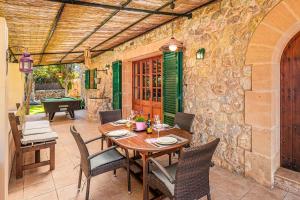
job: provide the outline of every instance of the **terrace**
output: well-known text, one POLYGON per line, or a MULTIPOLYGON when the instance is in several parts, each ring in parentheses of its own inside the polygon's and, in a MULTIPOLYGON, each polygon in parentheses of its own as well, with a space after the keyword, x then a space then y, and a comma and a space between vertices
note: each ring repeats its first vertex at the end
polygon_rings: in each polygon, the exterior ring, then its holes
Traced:
POLYGON ((300 145, 298 115, 299 85, 298 64, 300 33, 300 1, 293 0, 77 0, 1 0, 0 6, 0 121, 0 199, 118 199, 280 199, 300 199, 300 145), (32 112, 46 112, 29 115, 30 103, 32 112))

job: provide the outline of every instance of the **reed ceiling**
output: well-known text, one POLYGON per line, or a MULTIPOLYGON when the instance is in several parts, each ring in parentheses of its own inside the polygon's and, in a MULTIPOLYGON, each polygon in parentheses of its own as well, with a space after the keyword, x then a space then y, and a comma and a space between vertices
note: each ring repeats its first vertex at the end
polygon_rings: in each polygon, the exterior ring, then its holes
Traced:
MULTIPOLYGON (((23 50, 20 46, 28 48, 28 52, 38 55, 33 55, 34 65, 42 65, 62 63, 83 62, 83 57, 82 51, 87 48, 93 49, 92 56, 98 55, 103 50, 109 50, 125 42, 159 26, 177 17, 171 15, 156 13, 139 12, 128 10, 115 9, 71 4, 64 1, 32 0, 0 0, 0 17, 5 17, 7 21, 9 37, 9 46, 18 59, 23 50)), ((81 0, 78 2, 84 2, 109 5, 127 8, 132 8, 179 14, 186 14, 214 0, 175 0, 175 9, 172 11, 170 7, 171 0, 81 0)))

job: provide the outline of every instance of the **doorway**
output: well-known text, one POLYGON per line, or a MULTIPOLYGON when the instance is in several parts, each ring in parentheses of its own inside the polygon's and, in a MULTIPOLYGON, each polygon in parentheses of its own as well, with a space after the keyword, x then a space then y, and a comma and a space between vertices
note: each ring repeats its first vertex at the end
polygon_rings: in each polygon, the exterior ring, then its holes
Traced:
POLYGON ((297 171, 300 171, 300 31, 297 35, 292 38, 286 47, 281 58, 280 77, 280 128, 281 162, 281 166, 287 168, 297 171))
POLYGON ((133 89, 133 100, 132 104, 133 110, 141 111, 145 117, 149 114, 152 119, 154 115, 159 115, 162 120, 162 56, 156 56, 149 58, 145 59, 136 61, 134 61, 132 65, 133 69, 132 71, 133 79, 132 77, 133 83, 132 82, 133 89))

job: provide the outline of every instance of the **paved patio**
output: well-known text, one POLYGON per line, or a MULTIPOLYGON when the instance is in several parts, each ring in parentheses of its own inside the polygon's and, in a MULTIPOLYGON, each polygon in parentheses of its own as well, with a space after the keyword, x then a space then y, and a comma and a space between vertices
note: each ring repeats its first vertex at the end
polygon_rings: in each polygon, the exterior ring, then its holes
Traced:
MULTIPOLYGON (((78 111, 76 120, 67 120, 62 113, 58 113, 52 125, 53 129, 59 134, 58 144, 56 146, 56 169, 50 173, 48 166, 37 169, 26 171, 24 177, 18 180, 15 179, 15 174, 12 174, 9 186, 9 200, 37 200, 42 199, 61 200, 84 199, 85 195, 85 188, 77 193, 78 168, 79 160, 79 153, 74 140, 69 132, 69 126, 73 123, 85 139, 92 138, 98 135, 97 127, 97 123, 92 122, 85 120, 85 111, 78 111)), ((300 199, 300 197, 277 188, 271 189, 266 188, 249 179, 238 176, 218 167, 214 167, 211 171, 211 181, 212 199, 219 200, 292 200, 300 199)), ((91 192, 90 199, 96 200, 101 199, 119 200, 126 199, 142 199, 142 187, 140 183, 133 178, 132 185, 133 190, 132 194, 127 194, 127 182, 125 170, 118 170, 115 178, 112 173, 107 173, 99 176, 92 179, 91 186, 91 192)), ((89 145, 91 152, 95 152, 100 150, 100 141, 89 145)), ((35 115, 32 119, 40 119, 46 116, 45 115, 35 115)), ((28 155, 25 162, 29 162, 33 159, 33 155, 28 155)), ((45 159, 48 155, 46 151, 41 153, 45 159)), ((167 156, 160 161, 167 162, 167 156)))

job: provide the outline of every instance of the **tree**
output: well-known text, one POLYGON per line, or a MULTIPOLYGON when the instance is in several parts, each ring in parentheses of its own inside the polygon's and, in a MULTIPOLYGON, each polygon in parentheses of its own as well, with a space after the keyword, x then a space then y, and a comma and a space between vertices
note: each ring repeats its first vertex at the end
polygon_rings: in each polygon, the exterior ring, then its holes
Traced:
POLYGON ((72 89, 72 80, 78 78, 79 78, 79 67, 75 64, 69 64, 65 65, 56 65, 44 66, 35 68, 33 72, 33 76, 34 82, 39 84, 50 83, 59 83, 65 90, 65 95, 67 96, 69 90, 72 89))

